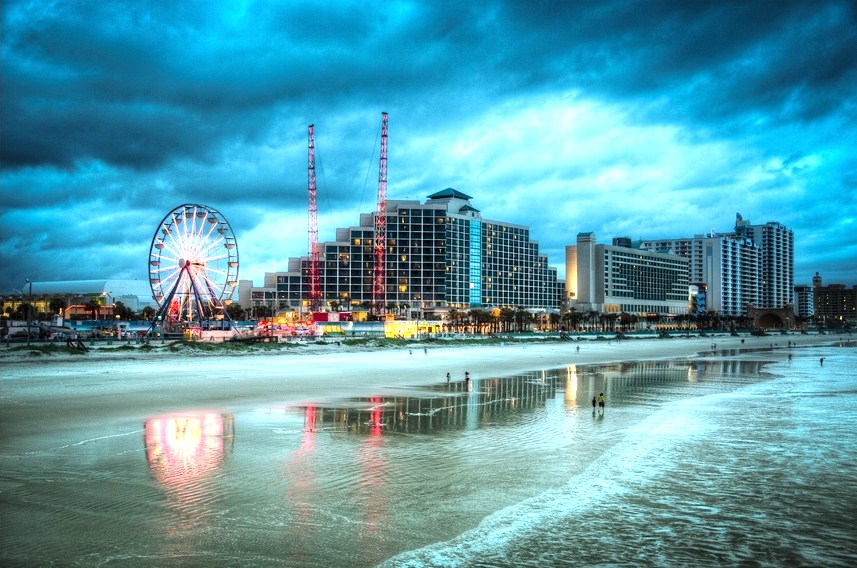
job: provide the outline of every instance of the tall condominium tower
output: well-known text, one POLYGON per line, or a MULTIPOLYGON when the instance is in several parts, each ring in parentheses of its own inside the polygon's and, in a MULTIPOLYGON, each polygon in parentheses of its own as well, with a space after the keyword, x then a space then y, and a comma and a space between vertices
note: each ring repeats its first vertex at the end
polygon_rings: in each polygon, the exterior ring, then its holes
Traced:
POLYGON ((780 224, 771 222, 763 225, 752 225, 737 214, 735 231, 731 233, 713 233, 687 238, 643 240, 641 246, 649 250, 679 254, 690 259, 690 284, 704 284, 707 291, 707 307, 724 315, 733 316, 746 315, 749 304, 759 308, 782 308, 793 302, 793 232, 780 224))
POLYGON ((779 223, 769 222, 762 225, 752 225, 737 213, 736 218, 735 234, 739 237, 751 240, 760 250, 761 254, 758 308, 781 308, 793 302, 794 272, 794 238, 793 231, 779 223))
POLYGON ((711 234, 707 235, 698 235, 692 238, 649 240, 642 241, 641 246, 648 250, 679 255, 688 258, 690 262, 690 284, 704 285, 706 291, 706 308, 725 315, 734 316, 744 315, 748 304, 759 305, 759 278, 760 250, 750 241, 730 235, 711 234))
MULTIPOLYGON (((556 269, 548 266, 547 255, 540 254, 538 243, 530 239, 530 230, 526 226, 484 219, 480 211, 471 204, 471 197, 451 187, 428 196, 425 204, 415 200, 387 200, 386 205, 385 295, 388 309, 398 311, 406 309, 423 313, 454 308, 520 307, 542 309, 558 309, 564 296, 564 284, 558 281, 556 269)), ((323 303, 346 310, 365 305, 373 300, 374 238, 375 230, 374 213, 360 214, 359 226, 336 229, 336 240, 318 244, 321 252, 320 283, 323 303)), ((309 293, 310 258, 290 259, 288 271, 266 274, 264 288, 252 288, 251 305, 265 305, 274 309, 306 309, 309 293)))

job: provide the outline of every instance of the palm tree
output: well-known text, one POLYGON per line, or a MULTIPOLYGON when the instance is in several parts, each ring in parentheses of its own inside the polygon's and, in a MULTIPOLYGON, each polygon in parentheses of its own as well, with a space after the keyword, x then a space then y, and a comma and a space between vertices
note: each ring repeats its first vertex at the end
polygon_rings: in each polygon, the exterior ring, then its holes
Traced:
POLYGON ((516 330, 519 332, 523 332, 525 329, 529 332, 529 327, 533 320, 534 319, 533 314, 527 311, 520 305, 514 312, 514 319, 516 326, 516 330))
MULTIPOLYGON (((236 303, 231 303, 226 306, 226 311, 229 316, 233 321, 238 321, 246 319, 246 310, 244 310, 240 304, 236 303)), ((144 311, 144 318, 145 316, 145 309, 144 311)))
POLYGON ((620 319, 620 324, 621 328, 625 331, 629 331, 632 325, 637 323, 637 316, 629 314, 626 312, 622 312, 619 317, 620 319))
POLYGON ((587 318, 590 330, 598 320, 599 312, 593 310, 588 313, 587 318))
POLYGON ((515 312, 512 308, 505 307, 501 308, 500 315, 500 320, 502 323, 502 332, 508 332, 510 331, 515 320, 515 312))
POLYGON ((562 318, 565 326, 568 331, 577 331, 581 318, 581 314, 577 312, 576 308, 572 306, 569 311, 563 314, 562 318))
POLYGON ((453 329, 453 331, 457 331, 458 326, 463 318, 463 313, 456 308, 451 308, 447 314, 447 318, 451 325, 453 329))
POLYGON ((92 320, 97 320, 100 312, 101 304, 97 298, 90 298, 85 307, 92 315, 92 320))
POLYGON ((50 300, 49 304, 49 308, 53 315, 62 314, 66 308, 66 304, 65 300, 61 298, 55 297, 50 300))
POLYGON ((470 310, 470 315, 471 319, 476 326, 478 331, 484 333, 485 329, 485 325, 490 323, 492 319, 490 314, 487 310, 478 308, 470 310))
POLYGON ((619 316, 619 314, 612 312, 605 315, 605 318, 609 326, 609 331, 614 332, 615 330, 615 323, 619 316))

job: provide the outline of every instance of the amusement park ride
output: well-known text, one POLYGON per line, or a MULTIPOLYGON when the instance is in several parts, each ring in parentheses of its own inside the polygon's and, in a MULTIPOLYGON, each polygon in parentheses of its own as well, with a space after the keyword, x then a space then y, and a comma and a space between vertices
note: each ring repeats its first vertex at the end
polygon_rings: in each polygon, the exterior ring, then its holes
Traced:
POLYGON ((237 244, 233 231, 225 217, 215 209, 201 204, 183 204, 174 209, 164 217, 154 234, 149 252, 149 280, 153 296, 159 307, 152 326, 160 325, 162 333, 181 333, 219 330, 229 332, 234 328, 225 307, 225 301, 230 300, 238 281, 239 258, 237 244))

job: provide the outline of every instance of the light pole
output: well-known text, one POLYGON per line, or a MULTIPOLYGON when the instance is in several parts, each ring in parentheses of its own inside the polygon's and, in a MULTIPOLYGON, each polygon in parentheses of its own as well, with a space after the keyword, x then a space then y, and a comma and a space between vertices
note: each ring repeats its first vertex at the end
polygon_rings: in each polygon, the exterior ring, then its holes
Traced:
MULTIPOLYGON (((101 296, 105 298, 105 309, 107 305, 106 303, 108 298, 110 299, 111 303, 113 306, 113 312, 115 315, 115 300, 113 297, 112 292, 111 292, 106 291, 102 292, 101 296)), ((103 319, 106 320, 106 314, 107 313, 103 314, 103 319)))
POLYGON ((31 325, 32 315, 31 317, 32 309, 32 283, 30 279, 26 279, 26 283, 28 284, 29 288, 28 298, 27 313, 27 345, 30 346, 30 335, 31 325))

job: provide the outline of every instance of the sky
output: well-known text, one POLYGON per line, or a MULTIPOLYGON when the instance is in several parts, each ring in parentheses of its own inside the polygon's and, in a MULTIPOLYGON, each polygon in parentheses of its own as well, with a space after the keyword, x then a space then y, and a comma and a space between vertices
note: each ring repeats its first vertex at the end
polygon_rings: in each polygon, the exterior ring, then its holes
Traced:
POLYGON ((307 126, 315 124, 319 241, 334 241, 336 228, 354 226, 376 206, 381 113, 389 112, 387 199, 420 199, 449 186, 465 192, 486 219, 530 226, 531 237, 564 279, 564 250, 580 232, 595 232, 601 244, 620 236, 635 239, 675 238, 733 230, 737 212, 754 224, 776 221, 795 231, 795 284, 810 284, 815 271, 828 283, 857 284, 857 6, 849 1, 565 1, 207 2, 78 2, 5 0, 2 5, 2 92, 0 96, 1 290, 20 289, 29 280, 148 279, 148 249, 164 215, 183 203, 199 203, 220 210, 235 231, 240 257, 240 277, 261 286, 265 272, 286 271, 289 258, 308 254, 307 126))

